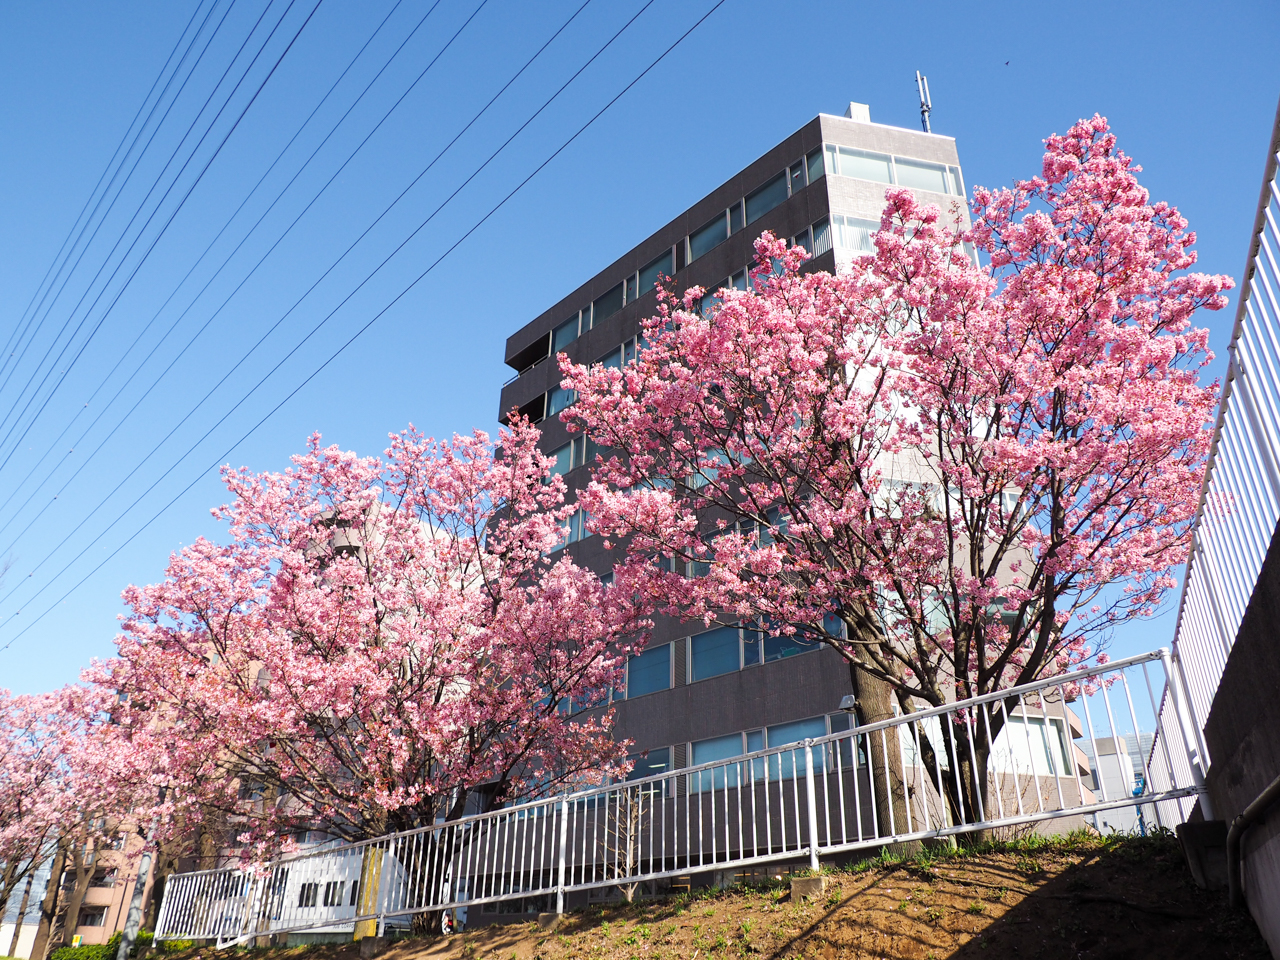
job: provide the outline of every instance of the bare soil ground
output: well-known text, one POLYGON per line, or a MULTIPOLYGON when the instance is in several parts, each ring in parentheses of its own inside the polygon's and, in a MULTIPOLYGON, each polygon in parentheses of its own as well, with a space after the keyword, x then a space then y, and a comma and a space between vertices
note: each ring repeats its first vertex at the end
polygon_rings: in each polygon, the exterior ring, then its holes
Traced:
MULTIPOLYGON (((1203 892, 1193 885, 1176 842, 1167 837, 1108 840, 1075 836, 1057 841, 1027 841, 968 852, 932 853, 902 862, 884 858, 827 873, 827 892, 823 897, 793 903, 786 884, 690 894, 569 914, 552 934, 530 923, 493 926, 444 938, 399 940, 379 956, 387 960, 571 960, 660 960, 664 958, 813 958, 817 960, 975 960, 979 958, 1032 958, 1046 960, 1266 958, 1267 949, 1247 912, 1230 912, 1224 894, 1203 892)), ((354 945, 251 951, 265 960, 358 960, 354 945)), ((212 950, 186 953, 189 960, 216 960, 212 950)))

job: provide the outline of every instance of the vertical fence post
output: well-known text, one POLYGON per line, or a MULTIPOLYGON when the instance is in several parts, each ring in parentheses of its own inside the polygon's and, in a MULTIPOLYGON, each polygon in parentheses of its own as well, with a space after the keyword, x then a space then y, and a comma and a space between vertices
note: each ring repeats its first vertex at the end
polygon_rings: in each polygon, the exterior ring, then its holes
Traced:
POLYGON ((813 769, 812 740, 807 738, 803 741, 808 817, 810 867, 816 874, 819 869, 818 836, 818 823, 815 780, 813 769))
POLYGON ((556 914, 564 914, 564 902, 566 871, 567 819, 567 807, 565 802, 562 798, 557 805, 559 813, 558 822, 559 835, 558 848, 558 873, 556 891, 556 914))
POLYGON ((1167 680, 1168 689, 1174 716, 1184 743, 1194 784, 1200 790, 1200 805, 1206 821, 1213 819, 1211 801, 1205 789, 1203 762, 1204 756, 1188 737, 1178 674, 1174 671, 1169 648, 1160 648, 1160 654, 1167 680))

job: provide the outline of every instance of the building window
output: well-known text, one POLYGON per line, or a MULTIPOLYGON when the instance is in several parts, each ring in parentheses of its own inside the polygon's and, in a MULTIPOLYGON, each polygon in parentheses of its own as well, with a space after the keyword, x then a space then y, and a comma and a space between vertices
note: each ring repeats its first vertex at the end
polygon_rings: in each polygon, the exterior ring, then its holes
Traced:
POLYGON ((329 907, 342 905, 345 883, 341 881, 330 881, 325 883, 323 902, 324 906, 329 907))
POLYGON ((759 188, 746 198, 746 222, 750 224, 786 200, 788 196, 787 177, 784 171, 759 188))
POLYGON ((807 163, 808 183, 812 184, 825 175, 823 160, 823 152, 820 147, 811 152, 807 158, 807 163))
MULTIPOLYGON (((692 766, 731 760, 742 755, 787 746, 808 739, 817 739, 849 730, 849 718, 845 713, 814 717, 704 740, 692 743, 692 766)), ((803 776, 806 765, 805 752, 797 751, 761 757, 690 774, 689 790, 693 793, 743 785, 768 779, 772 781, 791 779, 799 772, 803 776)), ((815 769, 837 770, 837 752, 828 744, 818 744, 809 749, 815 769)), ((853 746, 851 739, 839 741, 838 753, 840 769, 852 770, 853 746)), ((859 751, 859 762, 865 764, 865 758, 859 751)))
POLYGON ((302 908, 315 907, 317 904, 319 889, 319 885, 316 881, 309 883, 304 883, 300 885, 297 907, 302 908))
POLYGON ((110 888, 115 885, 117 877, 117 872, 116 868, 97 868, 90 881, 90 886, 96 888, 110 888))
MULTIPOLYGON (((743 733, 736 733, 725 736, 712 738, 692 743, 691 765, 696 766, 707 763, 728 760, 743 754, 743 733)), ((689 792, 700 793, 715 789, 723 789, 727 786, 738 786, 741 774, 738 765, 722 766, 692 774, 689 778, 689 792)))
POLYGON ((100 927, 105 925, 106 914, 107 910, 107 906, 87 906, 82 908, 79 917, 79 926, 88 927, 100 927))
POLYGON ((661 644, 629 659, 627 664, 626 695, 628 699, 671 688, 671 644, 661 644))
POLYGON ((690 261, 696 260, 728 238, 729 233, 727 215, 723 212, 689 236, 690 261))
POLYGON ((604 366, 621 369, 637 357, 639 337, 632 337, 600 358, 596 362, 604 366))
POLYGON ((807 185, 806 174, 806 165, 804 159, 792 165, 788 171, 788 181, 790 194, 793 195, 803 188, 807 185))
POLYGON ((835 214, 831 219, 834 225, 835 235, 835 245, 840 249, 860 254, 873 254, 875 249, 873 237, 880 227, 879 222, 835 214))
POLYGON ((898 157, 894 159, 897 184, 911 188, 946 194, 951 192, 948 171, 944 165, 898 157))
POLYGON ((554 461, 549 474, 562 476, 574 469, 594 462, 601 449, 594 441, 580 435, 569 442, 555 449, 548 454, 554 461))
POLYGON ((828 219, 824 218, 812 224, 812 238, 813 246, 810 252, 814 257, 832 250, 832 243, 830 225, 828 219))
POLYGON ((804 653, 817 649, 820 645, 819 641, 806 639, 798 632, 789 636, 764 633, 762 643, 762 652, 763 662, 769 662, 804 653))
MULTIPOLYGON (((881 183, 892 184, 949 195, 964 196, 963 184, 957 167, 904 157, 886 155, 827 143, 825 147, 826 172, 846 177, 881 183)), ((810 183, 815 178, 811 174, 810 183)))
POLYGON ((554 328, 552 338, 552 352, 557 354, 579 337, 579 314, 575 315, 554 328))
POLYGON ((619 311, 624 305, 625 299, 624 284, 620 283, 594 301, 592 306, 593 312, 593 326, 596 321, 603 321, 619 311))
POLYGON ((580 507, 561 524, 562 538, 554 549, 560 549, 568 545, 585 539, 593 535, 588 528, 589 514, 580 507))
POLYGON ((690 637, 690 678, 692 682, 736 671, 742 667, 741 630, 738 626, 724 626, 690 637))
POLYGON ((662 278, 670 276, 674 273, 672 252, 668 251, 647 265, 639 271, 638 296, 642 296, 647 293, 653 291, 662 278))
POLYGON ((629 757, 633 762, 632 771, 627 775, 627 780, 635 780, 658 775, 668 772, 671 768, 671 752, 669 747, 654 748, 639 754, 634 754, 629 757))
POLYGON ((577 437, 569 443, 562 446, 553 451, 549 455, 554 461, 550 471, 550 475, 564 475, 574 468, 580 465, 579 461, 581 448, 585 443, 585 438, 577 437))
POLYGON ((573 404, 576 400, 576 392, 565 388, 561 386, 557 386, 547 393, 547 407, 546 416, 552 416, 562 411, 573 404))

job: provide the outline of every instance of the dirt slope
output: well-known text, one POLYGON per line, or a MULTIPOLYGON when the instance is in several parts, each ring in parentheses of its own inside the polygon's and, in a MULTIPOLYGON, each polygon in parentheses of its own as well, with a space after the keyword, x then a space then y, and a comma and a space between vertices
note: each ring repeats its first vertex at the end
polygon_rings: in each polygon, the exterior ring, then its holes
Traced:
MULTIPOLYGON (((1264 958, 1268 951, 1247 913, 1231 913, 1223 895, 1201 892, 1191 882, 1175 842, 1167 838, 1102 841, 1076 837, 1064 841, 1008 845, 976 854, 923 858, 903 863, 876 861, 828 874, 828 893, 812 901, 791 902, 788 887, 740 889, 570 914, 551 935, 528 923, 474 930, 445 939, 400 941, 380 956, 386 960, 535 960, 614 960, 717 957, 926 960, 1023 957, 1048 960, 1264 958)), ((355 960, 353 947, 262 951, 263 955, 355 960)), ((192 951, 203 960, 215 960, 210 951, 192 951)))

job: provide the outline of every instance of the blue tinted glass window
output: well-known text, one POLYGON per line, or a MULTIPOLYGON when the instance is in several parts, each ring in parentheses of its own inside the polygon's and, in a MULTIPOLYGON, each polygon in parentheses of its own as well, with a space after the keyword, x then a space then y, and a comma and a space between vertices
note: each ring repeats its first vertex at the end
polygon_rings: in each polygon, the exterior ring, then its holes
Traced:
POLYGON ((735 671, 740 668, 739 631, 736 626, 717 628, 692 637, 690 641, 691 659, 691 680, 695 681, 735 671))
POLYGON ((746 198, 746 217, 747 223, 751 223, 786 200, 788 195, 786 173, 779 174, 763 186, 746 198))
POLYGON ((823 162, 823 155, 821 149, 816 149, 808 155, 807 159, 808 173, 808 182, 812 183, 823 176, 825 172, 823 162))
POLYGON ((551 469, 551 474, 556 475, 564 475, 574 466, 573 461, 573 442, 562 446, 550 454, 555 461, 551 469))
POLYGON ((569 344, 576 340, 579 334, 579 319, 577 313, 575 315, 555 328, 553 332, 552 352, 559 352, 569 344))
POLYGON ((631 698, 670 688, 670 644, 664 644, 647 650, 638 656, 630 658, 627 669, 627 697, 631 698))
POLYGON ((623 349, 620 347, 611 351, 603 357, 599 361, 603 366, 608 367, 621 368, 623 364, 623 349))
POLYGON ((576 392, 559 386, 548 392, 548 403, 547 416, 557 414, 572 404, 576 399, 576 392))
POLYGON ((798 633, 790 636, 765 635, 763 646, 765 663, 803 653, 816 649, 819 645, 817 641, 804 639, 798 633))
MULTIPOLYGON (((742 754, 742 733, 734 733, 726 736, 709 739, 693 743, 691 763, 695 766, 730 759, 742 754)), ((693 774, 689 777, 689 788, 691 792, 702 792, 714 789, 723 789, 726 784, 726 769, 729 774, 729 786, 737 786, 740 776, 739 765, 735 764, 693 774)))
MULTIPOLYGON (((766 732, 768 746, 772 748, 794 743, 810 738, 817 738, 827 736, 826 717, 821 716, 768 727, 766 732)), ((804 751, 793 753, 784 753, 770 758, 770 779, 789 779, 795 775, 798 760, 799 772, 803 774, 805 770, 805 758, 804 751)), ((824 752, 824 746, 816 746, 811 749, 816 770, 821 768, 824 752)))
POLYGON ((697 259, 728 238, 727 222, 723 213, 691 235, 689 239, 691 260, 697 259))
POLYGON ((620 283, 612 289, 593 302, 593 325, 602 321, 620 310, 624 304, 624 285, 620 283))
POLYGON ((669 276, 673 273, 672 253, 668 251, 644 267, 639 273, 639 288, 638 295, 641 296, 654 290, 661 277, 669 276))
POLYGON ((647 750, 646 754, 632 755, 633 764, 632 771, 627 775, 627 780, 635 780, 664 773, 670 769, 670 748, 665 747, 647 750))

